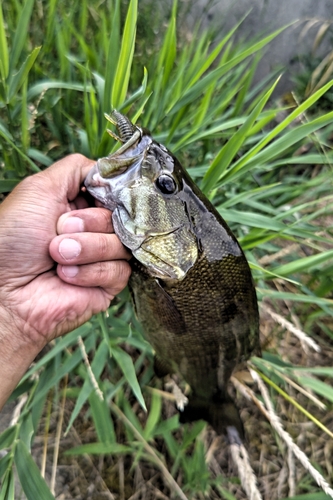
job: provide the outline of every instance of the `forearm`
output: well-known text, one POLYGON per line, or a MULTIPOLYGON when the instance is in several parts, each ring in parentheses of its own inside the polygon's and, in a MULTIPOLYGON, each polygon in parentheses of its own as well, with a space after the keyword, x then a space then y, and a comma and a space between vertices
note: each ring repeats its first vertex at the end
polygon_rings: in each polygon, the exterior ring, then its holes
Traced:
POLYGON ((15 388, 39 352, 40 348, 22 340, 22 336, 16 330, 15 324, 11 327, 5 314, 0 314, 0 411, 15 388))

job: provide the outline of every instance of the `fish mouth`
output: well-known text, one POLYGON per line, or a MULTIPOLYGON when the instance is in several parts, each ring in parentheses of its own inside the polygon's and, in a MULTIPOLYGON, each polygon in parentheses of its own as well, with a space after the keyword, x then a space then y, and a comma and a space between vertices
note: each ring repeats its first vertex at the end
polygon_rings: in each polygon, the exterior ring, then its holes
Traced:
POLYGON ((121 191, 124 185, 128 184, 140 176, 140 170, 142 162, 152 141, 148 131, 139 128, 134 125, 124 116, 114 110, 111 116, 106 115, 107 119, 112 123, 116 125, 121 137, 116 136, 113 132, 107 130, 114 138, 124 143, 117 151, 106 157, 98 159, 96 163, 89 172, 84 182, 87 191, 107 208, 113 211, 116 207, 117 191, 121 191))
POLYGON ((104 207, 114 211, 119 203, 119 193, 127 184, 127 186, 137 179, 140 175, 141 164, 145 154, 145 150, 134 155, 126 157, 120 158, 114 155, 99 159, 88 173, 84 182, 84 185, 89 193, 95 198, 102 203, 104 207))
POLYGON ((112 196, 110 189, 110 184, 108 179, 102 177, 100 173, 98 163, 96 163, 89 172, 85 179, 84 184, 88 192, 101 203, 105 207, 113 211, 117 205, 115 201, 112 196))

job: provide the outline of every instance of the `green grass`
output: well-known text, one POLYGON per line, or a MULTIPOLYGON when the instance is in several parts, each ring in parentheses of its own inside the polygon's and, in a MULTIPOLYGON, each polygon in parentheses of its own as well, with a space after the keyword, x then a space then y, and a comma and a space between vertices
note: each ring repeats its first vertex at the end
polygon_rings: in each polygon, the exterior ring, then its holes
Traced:
MULTIPOLYGON (((271 99, 279 75, 273 74, 255 87, 252 81, 261 50, 284 30, 235 44, 233 36, 240 27, 221 33, 213 45, 213 33, 196 30, 192 37, 178 28, 184 25, 174 2, 167 25, 161 29, 163 14, 132 0, 126 7, 118 0, 100 2, 14 0, 3 3, 0 11, 0 192, 7 193, 23 178, 50 165, 55 160, 75 151, 96 159, 116 147, 106 131, 104 113, 115 107, 151 130, 155 138, 174 151, 229 224, 245 249, 257 285, 258 299, 292 322, 300 320, 303 329, 321 345, 323 355, 304 354, 302 346, 289 339, 286 332, 264 321, 264 359, 252 361, 271 386, 271 397, 284 418, 300 424, 309 418, 327 428, 327 416, 332 410, 332 315, 333 295, 332 224, 332 112, 308 115, 333 84, 329 81, 278 122, 280 110, 271 99), (288 385, 286 376, 324 400, 326 411, 319 410, 288 385)), ((108 472, 116 478, 108 487, 121 499, 121 469, 127 473, 123 484, 132 493, 139 470, 149 489, 151 482, 168 496, 184 495, 188 498, 242 498, 238 479, 228 472, 225 458, 218 452, 220 467, 207 463, 207 447, 212 444, 212 434, 202 422, 181 427, 172 405, 161 396, 159 382, 152 379, 152 352, 131 309, 127 290, 111 305, 108 318, 100 314, 84 326, 53 343, 50 350, 39 359, 22 380, 12 397, 28 396, 15 426, 0 434, 0 448, 9 452, 0 459, 1 499, 14 499, 14 469, 28 500, 54 498, 31 457, 35 439, 54 421, 53 413, 65 398, 65 430, 71 444, 60 457, 63 461, 89 453, 94 465, 96 453, 103 463, 102 474, 107 482, 108 472), (77 339, 80 335, 104 399, 99 398, 92 384, 77 339), (83 443, 72 438, 77 427, 83 443), (93 429, 88 438, 87 426, 93 429)), ((242 415, 252 411, 248 421, 250 449, 259 477, 261 473, 257 458, 262 444, 258 439, 256 425, 265 430, 267 442, 277 456, 287 455, 277 437, 266 426, 264 418, 239 397, 242 415)), ((325 498, 303 470, 295 498, 325 498)))

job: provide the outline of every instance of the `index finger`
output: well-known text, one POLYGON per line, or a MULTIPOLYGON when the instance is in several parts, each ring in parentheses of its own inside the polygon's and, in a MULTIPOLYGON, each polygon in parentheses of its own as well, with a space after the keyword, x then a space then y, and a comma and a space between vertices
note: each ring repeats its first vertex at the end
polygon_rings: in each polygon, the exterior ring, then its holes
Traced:
POLYGON ((73 210, 64 214, 59 217, 57 225, 57 234, 61 234, 82 232, 99 233, 114 233, 114 230, 112 222, 112 213, 108 210, 104 208, 91 207, 77 210, 73 210))

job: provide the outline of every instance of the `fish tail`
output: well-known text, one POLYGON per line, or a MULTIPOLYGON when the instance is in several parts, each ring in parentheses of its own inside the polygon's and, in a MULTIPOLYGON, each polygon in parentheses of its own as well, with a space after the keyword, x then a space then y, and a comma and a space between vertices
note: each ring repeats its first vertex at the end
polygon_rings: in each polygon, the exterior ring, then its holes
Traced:
POLYGON ((180 414, 180 422, 184 423, 199 420, 204 420, 210 424, 218 435, 224 435, 229 436, 229 428, 235 428, 238 433, 240 440, 244 442, 244 428, 238 409, 230 397, 222 397, 215 398, 211 401, 206 401, 195 396, 190 399, 188 404, 180 414))

